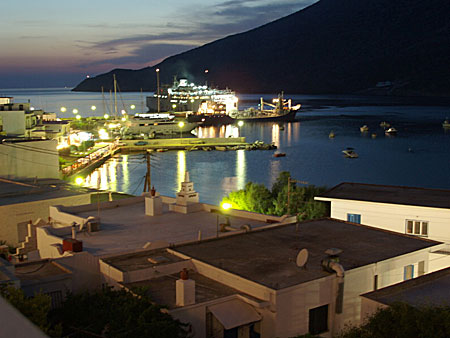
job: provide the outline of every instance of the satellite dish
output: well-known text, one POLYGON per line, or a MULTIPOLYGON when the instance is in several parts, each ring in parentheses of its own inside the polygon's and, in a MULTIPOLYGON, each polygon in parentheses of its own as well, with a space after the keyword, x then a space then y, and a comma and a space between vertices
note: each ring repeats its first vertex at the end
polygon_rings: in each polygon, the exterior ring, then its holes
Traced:
POLYGON ((309 256, 308 250, 305 248, 301 250, 300 251, 297 256, 296 261, 296 265, 303 268, 306 264, 308 259, 308 254, 309 256))

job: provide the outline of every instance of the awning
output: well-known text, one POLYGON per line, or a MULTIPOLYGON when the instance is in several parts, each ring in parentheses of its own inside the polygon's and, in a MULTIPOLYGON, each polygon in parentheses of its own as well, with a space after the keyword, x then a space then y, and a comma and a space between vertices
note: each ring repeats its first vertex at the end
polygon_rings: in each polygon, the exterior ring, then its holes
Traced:
POLYGON ((250 305, 238 299, 234 299, 218 304, 207 307, 213 314, 221 323, 226 330, 230 329, 251 323, 256 322, 261 320, 261 317, 255 309, 250 305))

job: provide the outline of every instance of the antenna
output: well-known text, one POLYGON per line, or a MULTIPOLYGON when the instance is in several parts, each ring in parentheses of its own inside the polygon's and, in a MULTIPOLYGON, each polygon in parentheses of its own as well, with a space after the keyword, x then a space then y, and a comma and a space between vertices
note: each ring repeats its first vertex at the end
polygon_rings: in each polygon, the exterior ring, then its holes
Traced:
POLYGON ((296 261, 296 265, 299 267, 304 268, 307 262, 309 254, 308 250, 305 248, 301 250, 300 251, 297 256, 296 261))

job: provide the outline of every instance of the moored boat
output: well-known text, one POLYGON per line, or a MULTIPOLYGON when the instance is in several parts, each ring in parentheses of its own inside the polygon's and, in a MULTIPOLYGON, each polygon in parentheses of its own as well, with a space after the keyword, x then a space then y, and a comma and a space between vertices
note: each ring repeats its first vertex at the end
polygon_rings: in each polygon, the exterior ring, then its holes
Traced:
POLYGON ((442 124, 443 128, 450 128, 450 120, 448 119, 446 119, 442 124))
POLYGON ((361 133, 364 133, 369 131, 369 129, 367 125, 364 125, 361 127, 360 128, 361 133))
POLYGON ((397 130, 393 127, 388 128, 386 131, 385 129, 385 134, 388 135, 395 135, 397 134, 397 130))
POLYGON ((349 147, 342 151, 342 152, 346 158, 358 158, 359 156, 354 150, 354 148, 351 148, 349 147))

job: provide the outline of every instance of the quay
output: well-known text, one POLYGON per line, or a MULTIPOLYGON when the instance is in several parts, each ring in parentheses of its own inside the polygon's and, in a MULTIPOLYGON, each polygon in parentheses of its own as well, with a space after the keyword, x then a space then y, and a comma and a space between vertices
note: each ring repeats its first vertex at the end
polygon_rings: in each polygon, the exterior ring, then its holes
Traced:
POLYGON ((104 147, 100 154, 94 156, 91 154, 85 157, 78 159, 77 163, 65 168, 61 169, 61 174, 63 179, 71 180, 79 176, 86 176, 102 164, 111 157, 118 153, 130 153, 135 152, 158 151, 181 150, 193 151, 194 150, 220 150, 218 151, 245 149, 248 150, 267 150, 276 149, 274 145, 264 144, 261 140, 254 143, 247 143, 245 137, 230 138, 183 138, 132 140, 121 140, 118 142, 110 143, 109 146, 104 147))
POLYGON ((159 139, 131 140, 120 140, 120 148, 122 153, 131 152, 162 149, 167 150, 200 150, 204 148, 212 148, 209 150, 213 150, 217 147, 235 147, 240 146, 244 147, 251 144, 246 143, 245 137, 237 137, 233 138, 229 138, 181 138, 159 139))

